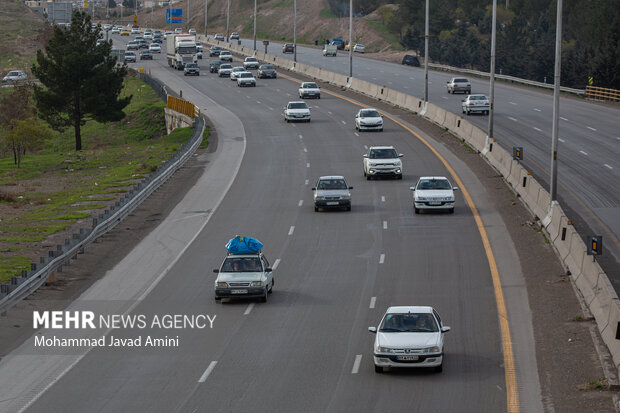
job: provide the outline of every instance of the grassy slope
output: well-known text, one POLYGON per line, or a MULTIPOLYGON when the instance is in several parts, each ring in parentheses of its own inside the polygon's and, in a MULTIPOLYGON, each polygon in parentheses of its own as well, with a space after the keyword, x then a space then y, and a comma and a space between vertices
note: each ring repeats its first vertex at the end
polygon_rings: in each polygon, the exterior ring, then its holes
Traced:
POLYGON ((192 128, 180 129, 165 137, 164 104, 150 87, 135 78, 127 78, 124 94, 133 94, 132 102, 125 110, 127 117, 119 123, 101 124, 90 120, 83 128, 83 150, 78 153, 74 151, 73 130, 55 134, 55 138, 42 150, 35 154, 27 154, 20 169, 16 169, 11 155, 0 159, 0 210, 11 211, 0 222, 0 280, 6 280, 21 270, 29 267, 31 243, 36 243, 82 219, 90 217, 92 212, 105 207, 106 202, 115 199, 137 180, 152 171, 180 147, 191 136, 192 128))

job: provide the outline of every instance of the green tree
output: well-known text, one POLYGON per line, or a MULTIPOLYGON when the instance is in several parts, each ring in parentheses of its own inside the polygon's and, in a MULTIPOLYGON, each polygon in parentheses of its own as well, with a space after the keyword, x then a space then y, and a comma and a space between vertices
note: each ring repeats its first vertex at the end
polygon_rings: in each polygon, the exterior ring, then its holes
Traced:
POLYGON ((74 126, 76 150, 82 150, 81 128, 87 120, 93 119, 99 122, 119 121, 125 116, 123 110, 130 102, 131 96, 124 98, 119 97, 127 71, 126 65, 116 66, 116 57, 110 56, 111 43, 107 41, 97 47, 96 41, 101 37, 100 27, 92 28, 89 16, 81 11, 73 14, 70 30, 55 26, 54 34, 45 49, 45 55, 40 49, 37 53, 36 62, 32 67, 32 72, 40 81, 42 85, 35 88, 35 102, 41 118, 48 122, 53 129, 61 131, 70 126, 74 126))
POLYGON ((44 141, 51 139, 52 133, 50 129, 45 125, 37 121, 33 118, 29 118, 24 120, 13 120, 11 129, 4 135, 4 142, 6 147, 13 151, 16 168, 20 168, 22 159, 27 150, 33 151, 41 147, 44 141))

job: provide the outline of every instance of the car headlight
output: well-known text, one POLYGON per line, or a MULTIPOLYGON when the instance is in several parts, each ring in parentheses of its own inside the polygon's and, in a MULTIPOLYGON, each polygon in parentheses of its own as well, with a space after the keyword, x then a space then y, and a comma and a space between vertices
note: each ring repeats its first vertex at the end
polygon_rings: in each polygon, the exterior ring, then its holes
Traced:
POLYGON ((433 346, 435 347, 430 347, 423 349, 423 352, 426 353, 439 353, 440 351, 439 347, 437 346, 433 346))
POLYGON ((257 287, 261 287, 263 286, 263 282, 261 281, 253 281, 251 284, 252 286, 257 287))
POLYGON ((351 198, 351 196, 349 195, 346 195, 339 197, 343 200, 350 200, 351 198))
POLYGON ((326 200, 325 199, 325 197, 321 196, 315 196, 315 200, 320 201, 326 200))
POLYGON ((378 353, 391 353, 392 351, 392 349, 390 348, 378 346, 375 347, 375 352, 378 353))
POLYGON ((217 282, 216 285, 218 287, 228 287, 228 284, 225 282, 217 282))
POLYGON ((427 198, 423 197, 416 197, 415 200, 417 202, 422 202, 427 201, 427 198))

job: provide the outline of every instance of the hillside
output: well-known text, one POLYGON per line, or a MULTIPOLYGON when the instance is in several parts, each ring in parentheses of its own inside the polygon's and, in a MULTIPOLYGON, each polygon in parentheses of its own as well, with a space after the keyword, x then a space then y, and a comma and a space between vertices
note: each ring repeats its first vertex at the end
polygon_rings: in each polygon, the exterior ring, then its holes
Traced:
POLYGON ((47 41, 51 36, 52 30, 40 14, 34 12, 29 8, 20 0, 3 0, 0 9, 0 75, 3 75, 10 70, 19 69, 30 72, 30 67, 33 62, 36 55, 36 51, 44 47, 47 41))

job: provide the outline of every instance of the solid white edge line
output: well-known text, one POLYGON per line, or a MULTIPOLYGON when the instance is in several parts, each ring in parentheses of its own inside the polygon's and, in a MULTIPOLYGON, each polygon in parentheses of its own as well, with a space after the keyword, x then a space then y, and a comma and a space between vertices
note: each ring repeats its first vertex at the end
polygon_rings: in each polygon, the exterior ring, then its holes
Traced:
POLYGON ((354 364, 352 369, 351 374, 356 374, 359 372, 359 368, 361 363, 362 356, 363 355, 359 354, 355 356, 355 359, 354 364))
POLYGON ((381 202, 386 202, 385 196, 381 196, 381 202))
POLYGON ((294 232, 295 226, 291 226, 288 233, 289 236, 293 234, 294 232))
POLYGON ((278 266, 281 260, 279 259, 281 258, 279 258, 275 260, 273 265, 272 266, 272 270, 275 270, 278 266))
POLYGON ((382 254, 380 255, 379 264, 383 264, 385 261, 385 254, 382 254))
POLYGON ((310 163, 308 163, 306 164, 307 168, 310 168, 310 163))
POLYGON ((386 230, 387 230, 388 226, 387 225, 387 221, 383 221, 383 229, 386 230))
POLYGON ((305 185, 308 185, 309 184, 309 180, 307 178, 305 181, 305 185))
POLYGON ((252 310, 254 306, 254 303, 250 303, 244 313, 244 315, 249 315, 252 310))
POLYGON ((582 150, 578 151, 581 153, 582 153, 582 154, 587 156, 588 154, 588 153, 582 150))
POLYGON ((372 309, 374 309, 376 304, 376 297, 374 296, 372 297, 371 298, 369 308, 372 309))
POLYGON ((206 369, 205 371, 199 379, 198 382, 201 383, 205 382, 208 377, 215 367, 217 363, 217 361, 212 361, 206 369))
POLYGON ((298 204, 298 205, 300 208, 303 204, 303 200, 300 200, 298 204))
POLYGON ((611 170, 612 168, 613 170, 613 167, 607 164, 604 164, 604 166, 611 170))

